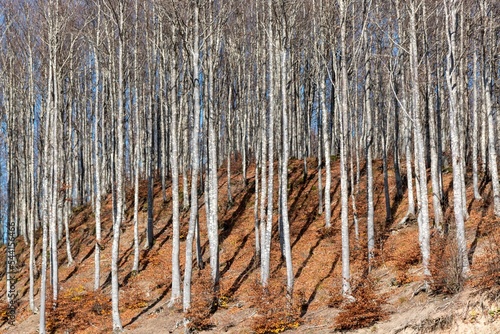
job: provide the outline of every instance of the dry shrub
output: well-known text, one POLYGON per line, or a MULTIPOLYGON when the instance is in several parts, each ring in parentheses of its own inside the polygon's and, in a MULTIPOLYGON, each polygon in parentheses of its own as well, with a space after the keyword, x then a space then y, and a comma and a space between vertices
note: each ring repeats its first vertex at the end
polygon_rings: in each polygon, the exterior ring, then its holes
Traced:
POLYGON ((383 306, 386 302, 388 296, 377 294, 374 281, 369 277, 359 280, 354 289, 352 296, 356 300, 352 301, 343 299, 340 305, 341 310, 334 320, 334 328, 338 330, 352 330, 371 326, 375 323, 387 319, 389 313, 383 309, 383 306))
POLYGON ((396 281, 398 285, 406 284, 412 281, 412 278, 407 274, 410 267, 417 264, 421 261, 421 253, 419 243, 418 230, 412 228, 399 231, 397 234, 394 234, 389 237, 386 248, 389 254, 389 260, 397 270, 396 277, 396 281))
POLYGON ((193 331, 197 331, 206 330, 212 328, 214 325, 211 320, 211 315, 217 310, 217 297, 213 290, 213 287, 210 272, 208 266, 204 270, 198 271, 196 279, 193 281, 191 291, 192 293, 191 304, 186 316, 189 322, 188 324, 188 328, 193 331))
POLYGON ((432 277, 431 289, 434 293, 455 294, 461 291, 464 285, 465 280, 462 274, 462 261, 458 254, 457 245, 455 238, 436 235, 431 238, 431 254, 430 269, 432 277))
POLYGON ((287 295, 286 284, 277 279, 271 279, 267 288, 263 288, 258 282, 254 282, 251 288, 251 298, 253 306, 257 310, 257 314, 252 324, 252 328, 256 334, 280 333, 286 330, 298 327, 300 323, 300 312, 304 302, 303 294, 299 293, 291 301, 287 295))
POLYGON ((500 286, 500 235, 496 234, 493 234, 485 238, 484 243, 484 248, 480 254, 478 254, 472 266, 472 276, 470 282, 472 286, 488 289, 500 286))
POLYGON ((89 326, 101 327, 104 323, 108 322, 111 311, 111 302, 109 296, 100 292, 88 292, 81 286, 77 286, 64 292, 59 298, 56 308, 53 308, 52 301, 48 301, 46 305, 47 313, 47 319, 46 326, 49 333, 63 332, 66 333, 76 333, 88 329, 89 326))

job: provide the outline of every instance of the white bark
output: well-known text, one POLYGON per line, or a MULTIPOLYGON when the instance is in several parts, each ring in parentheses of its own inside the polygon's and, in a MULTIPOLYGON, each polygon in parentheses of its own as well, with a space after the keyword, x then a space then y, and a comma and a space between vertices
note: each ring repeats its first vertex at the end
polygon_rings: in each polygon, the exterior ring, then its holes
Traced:
POLYGON ((31 44, 31 42, 28 42, 29 52, 29 71, 30 79, 29 83, 30 113, 30 123, 31 127, 30 136, 31 143, 30 158, 29 175, 30 173, 30 194, 31 202, 30 200, 29 225, 30 254, 29 261, 29 304, 32 312, 36 313, 37 309, 34 302, 35 266, 35 241, 34 237, 35 231, 35 217, 37 216, 35 212, 36 208, 35 203, 36 199, 35 195, 36 191, 35 176, 36 169, 35 168, 35 150, 36 146, 35 125, 35 111, 34 78, 33 55, 31 44))
POLYGON ((495 126, 497 122, 496 118, 496 114, 492 105, 492 98, 493 100, 492 90, 493 82, 492 75, 494 71, 491 64, 493 61, 491 51, 487 45, 491 45, 493 28, 492 25, 492 19, 489 14, 490 8, 488 8, 490 2, 482 0, 481 7, 485 23, 488 25, 483 33, 483 86, 483 103, 485 110, 487 120, 488 136, 488 166, 492 184, 493 196, 494 212, 496 216, 500 216, 500 186, 498 172, 498 164, 496 146, 496 130, 495 126))
POLYGON ((134 157, 132 160, 134 163, 134 204, 133 213, 134 235, 134 255, 132 271, 137 273, 139 269, 140 244, 139 237, 139 217, 138 219, 139 211, 139 180, 141 156, 140 157, 141 145, 141 139, 139 133, 141 130, 139 118, 139 107, 138 84, 138 62, 137 58, 138 36, 138 0, 135 0, 135 13, 136 17, 134 39, 133 70, 133 86, 132 90, 133 98, 133 122, 135 130, 134 157))
POLYGON ((346 32, 347 4, 347 0, 339 0, 341 22, 340 42, 341 53, 340 66, 340 82, 341 86, 340 99, 340 111, 341 115, 340 134, 340 172, 341 194, 341 219, 342 253, 342 292, 344 296, 351 296, 350 275, 349 223, 348 214, 348 199, 347 146, 348 118, 349 109, 348 108, 348 86, 347 63, 346 59, 347 55, 346 44, 346 32))
MULTIPOLYGON (((207 225, 210 253, 210 265, 213 285, 217 292, 218 288, 220 275, 219 270, 219 251, 218 218, 218 178, 217 167, 216 113, 214 105, 214 64, 216 55, 215 50, 217 50, 219 45, 217 40, 214 45, 212 27, 211 25, 208 46, 208 83, 208 151, 208 189, 205 190, 208 194, 207 219, 207 225)), ((228 172, 228 194, 230 194, 230 186, 229 169, 228 172)), ((210 13, 210 22, 212 22, 212 16, 210 13)), ((228 155, 228 165, 230 160, 230 155, 228 155)))
MULTIPOLYGON (((286 86, 287 82, 287 69, 286 62, 287 54, 286 49, 282 45, 281 56, 281 86, 282 108, 282 152, 281 181, 281 215, 283 231, 283 246, 286 265, 287 279, 287 294, 290 298, 293 294, 294 278, 292 263, 292 254, 290 240, 290 231, 288 213, 288 169, 289 149, 288 134, 289 130, 287 110, 288 106, 286 86)), ((285 29, 283 28, 283 34, 285 29)))
POLYGON ((118 31, 118 72, 117 103, 116 133, 117 149, 116 167, 115 171, 116 177, 116 211, 113 223, 113 233, 111 263, 111 286, 112 312, 113 332, 122 332, 122 326, 120 317, 119 302, 119 287, 118 266, 120 242, 120 231, 123 215, 123 204, 124 200, 123 183, 124 135, 124 106, 123 102, 124 86, 124 80, 123 76, 124 72, 124 34, 124 5, 123 1, 119 1, 118 8, 118 22, 116 22, 118 31))
POLYGON ((193 70, 192 75, 194 83, 193 92, 193 115, 192 129, 191 166, 191 189, 190 212, 188 233, 186 239, 185 266, 183 288, 183 309, 186 313, 190 307, 191 299, 191 287, 192 265, 192 245, 195 232, 195 228, 197 223, 198 203, 198 196, 197 192, 199 167, 199 147, 198 143, 199 135, 200 105, 199 61, 199 11, 198 2, 194 6, 194 19, 193 39, 191 49, 192 62, 193 70))
POLYGON ((481 199, 481 196, 479 192, 478 179, 478 134, 480 117, 479 116, 478 106, 479 102, 478 85, 478 59, 477 50, 474 50, 473 61, 473 75, 472 73, 473 81, 473 91, 472 114, 473 129, 472 132, 472 168, 473 186, 474 198, 477 200, 481 199))
MULTIPOLYGON (((96 77, 95 98, 94 121, 94 134, 95 178, 95 230, 96 234, 95 239, 94 262, 94 291, 98 290, 100 286, 100 255, 102 238, 101 231, 101 160, 99 146, 99 128, 102 112, 101 114, 99 102, 100 80, 99 60, 96 46, 94 46, 95 68, 96 77)), ((97 32, 97 45, 99 42, 99 32, 97 32)))
POLYGON ((325 104, 326 96, 325 92, 326 90, 325 79, 323 75, 320 74, 319 79, 319 85, 320 105, 322 117, 322 141, 324 154, 325 168, 324 202, 325 218, 325 225, 328 229, 331 225, 331 198, 330 194, 331 186, 331 175, 330 152, 329 123, 328 111, 325 104))
MULTIPOLYGON (((366 123, 367 127, 366 142, 366 160, 367 182, 367 228, 368 250, 368 260, 370 263, 374 256, 375 243, 374 234, 374 214, 373 191, 373 169, 372 162, 373 158, 372 151, 372 145, 374 140, 373 135, 372 113, 371 104, 371 67, 370 56, 366 50, 365 59, 365 100, 364 100, 366 123)), ((368 36, 364 35, 366 45, 366 49, 369 50, 368 36)))
POLYGON ((448 46, 446 80, 450 96, 449 104, 450 110, 449 109, 450 132, 452 160, 453 176, 453 195, 454 211, 456 226, 456 232, 458 251, 458 255, 462 268, 462 274, 466 275, 469 270, 469 263, 466 248, 464 216, 464 208, 466 204, 463 201, 461 185, 462 175, 459 174, 462 172, 461 164, 464 157, 461 156, 459 148, 459 137, 457 121, 458 103, 457 89, 456 85, 457 77, 455 37, 456 33, 457 7, 457 2, 453 0, 449 3, 444 0, 444 4, 446 17, 446 26, 448 46))
POLYGON ((410 37, 410 60, 411 82, 412 104, 415 134, 416 160, 416 169, 418 177, 417 181, 419 213, 418 213, 420 246, 422 255, 422 263, 426 277, 430 275, 429 265, 430 257, 430 237, 428 207, 427 186, 427 175, 425 163, 425 148, 423 136, 423 130, 420 106, 418 67, 416 17, 418 11, 414 0, 410 5, 410 29, 409 33, 410 37))
MULTIPOLYGON (((434 215, 434 224, 439 231, 443 232, 443 214, 441 204, 442 206, 442 195, 441 172, 439 168, 438 145, 440 145, 437 139, 437 132, 442 129, 437 129, 435 115, 436 114, 435 107, 435 102, 434 98, 435 94, 433 90, 431 70, 430 60, 428 55, 426 55, 425 60, 427 76, 427 85, 426 85, 428 100, 429 122, 429 132, 430 150, 431 170, 432 196, 434 215)), ((423 4, 423 16, 427 17, 425 1, 423 4)), ((427 40, 427 27, 426 20, 424 20, 425 37, 427 40)), ((426 45, 428 45, 429 41, 426 41, 426 45)))
MULTIPOLYGON (((274 92, 274 45, 272 21, 272 0, 267 0, 267 23, 268 73, 268 130, 267 134, 268 152, 268 171, 267 194, 267 219, 265 227, 263 242, 264 244, 261 250, 263 254, 261 284, 266 287, 269 279, 270 263, 271 239, 273 215, 273 198, 274 190, 273 186, 274 182, 274 92)), ((262 187, 266 186, 263 182, 262 187)))
MULTIPOLYGON (((180 242, 179 199, 179 155, 178 124, 179 113, 177 106, 178 100, 177 95, 178 93, 176 84, 177 76, 175 57, 172 57, 170 64, 170 109, 172 118, 171 125, 171 147, 172 151, 170 155, 171 162, 172 184, 172 289, 171 293, 170 306, 172 306, 181 298, 180 275, 180 242)), ((176 45, 176 28, 171 27, 174 48, 176 45)), ((174 51, 173 55, 177 55, 174 51)))

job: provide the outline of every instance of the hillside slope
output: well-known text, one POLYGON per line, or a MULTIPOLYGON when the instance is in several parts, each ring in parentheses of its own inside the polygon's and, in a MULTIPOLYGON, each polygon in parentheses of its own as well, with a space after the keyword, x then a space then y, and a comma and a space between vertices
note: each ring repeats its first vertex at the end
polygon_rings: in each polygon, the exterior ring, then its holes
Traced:
MULTIPOLYGON (((366 182, 364 173, 356 189, 356 203, 360 238, 355 237, 351 202, 351 270, 354 284, 370 279, 372 291, 383 301, 380 312, 387 315, 383 320, 356 333, 422 333, 426 332, 459 333, 500 333, 500 298, 498 273, 488 259, 495 259, 500 223, 492 214, 489 186, 483 187, 484 201, 470 200, 469 205, 470 218, 467 223, 467 235, 472 263, 471 277, 463 291, 453 296, 453 254, 452 239, 444 242, 435 232, 433 238, 433 290, 440 293, 418 293, 423 278, 419 263, 417 222, 410 220, 403 226, 397 226, 407 209, 405 199, 396 202, 394 178, 389 170, 392 219, 386 223, 381 162, 375 163, 375 209, 377 260, 375 267, 368 276, 366 269, 366 182)), ((338 324, 338 316, 347 306, 333 303, 340 289, 340 186, 338 161, 332 165, 332 229, 324 230, 324 216, 318 214, 318 186, 315 160, 309 159, 308 174, 303 177, 303 161, 292 161, 289 168, 289 212, 295 284, 294 320, 289 324, 291 333, 330 333, 338 324)), ((250 165, 246 187, 239 169, 232 170, 231 185, 233 204, 227 205, 227 182, 225 170, 220 171, 219 201, 221 292, 218 311, 200 320, 209 332, 247 333, 252 331, 263 316, 272 316, 285 302, 280 293, 285 279, 285 266, 280 254, 279 239, 276 227, 272 245, 270 304, 265 307, 258 285, 260 270, 254 259, 254 167, 250 165)), ((167 332, 182 332, 180 308, 169 309, 171 258, 171 194, 168 186, 166 203, 162 203, 161 186, 155 186, 154 212, 155 244, 149 251, 141 247, 140 269, 138 273, 131 273, 133 256, 132 188, 128 190, 125 221, 122 225, 120 257, 120 303, 123 324, 126 332, 134 333, 167 332)), ((71 224, 72 253, 76 263, 67 267, 64 240, 60 243, 60 299, 57 309, 48 313, 48 327, 58 333, 111 333, 110 298, 111 202, 108 197, 103 209, 102 290, 96 293, 92 292, 93 282, 94 219, 91 207, 75 208, 71 224)), ((4 314, 0 329, 3 333, 37 333, 38 317, 29 313, 27 300, 28 286, 28 246, 20 239, 16 249, 22 271, 16 288, 21 298, 16 326, 7 325, 4 314)), ((207 301, 212 297, 207 292, 208 270, 195 270, 193 285, 193 308, 200 313, 208 312, 207 301)), ((203 260, 208 263, 208 253, 203 196, 200 196, 200 229, 203 260)), ((141 187, 140 245, 144 245, 147 204, 145 182, 141 187)), ((444 188, 451 199, 451 174, 444 174, 444 188)), ((181 234, 185 237, 188 217, 186 212, 181 217, 181 234)), ((2 271, 1 298, 5 300, 5 276, 2 271)), ((448 209, 446 216, 450 224, 450 236, 454 234, 452 218, 448 209)), ((37 248, 37 268, 41 268, 40 239, 37 248)), ((369 306, 361 305, 357 312, 364 313, 369 306)), ((184 256, 184 243, 181 241, 181 264, 184 256)), ((36 291, 37 303, 39 284, 37 280, 36 291)))

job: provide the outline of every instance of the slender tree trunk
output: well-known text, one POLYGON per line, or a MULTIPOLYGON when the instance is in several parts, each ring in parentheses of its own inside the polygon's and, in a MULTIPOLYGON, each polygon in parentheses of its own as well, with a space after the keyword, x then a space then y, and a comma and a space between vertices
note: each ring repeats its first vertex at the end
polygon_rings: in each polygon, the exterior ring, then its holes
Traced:
POLYGON ((347 147, 348 115, 349 111, 348 106, 348 96, 347 92, 348 84, 347 66, 346 33, 347 5, 347 0, 339 0, 340 12, 340 16, 342 21, 340 31, 341 56, 340 63, 341 87, 341 98, 340 111, 341 115, 340 147, 340 165, 341 197, 341 225, 342 247, 342 294, 346 296, 351 296, 350 275, 350 260, 349 237, 348 203, 347 162, 347 147))
POLYGON ((123 102, 124 86, 124 80, 123 76, 124 72, 124 40, 124 4, 121 0, 118 5, 118 16, 117 20, 118 38, 118 85, 116 94, 117 98, 116 138, 117 144, 117 153, 115 173, 116 175, 116 211, 113 223, 113 231, 111 267, 111 286, 112 308, 113 332, 122 332, 122 326, 120 317, 119 302, 119 288, 118 265, 120 246, 120 232, 122 219, 124 198, 123 185, 124 134, 124 106, 123 102))
POLYGON ((460 174, 462 171, 461 160, 465 158, 461 156, 459 148, 457 117, 458 108, 457 107, 458 100, 456 83, 457 79, 456 54, 455 42, 457 13, 457 4, 455 0, 450 3, 444 2, 446 18, 446 26, 448 45, 446 80, 450 95, 449 108, 450 132, 453 176, 453 195, 454 211, 456 226, 456 232, 458 251, 458 257, 462 267, 462 275, 466 275, 469 270, 469 266, 468 257, 466 249, 465 228, 463 212, 466 204, 463 202, 461 184, 462 177, 460 174))
MULTIPOLYGON (((266 241, 267 243, 266 230, 266 210, 267 190, 267 162, 268 140, 267 129, 268 123, 265 111, 261 113, 260 145, 261 147, 261 185, 260 208, 260 230, 261 238, 260 236, 261 246, 260 248, 261 252, 261 282, 264 286, 264 277, 266 269, 265 268, 268 264, 266 260, 267 252, 266 241)), ((261 75, 262 87, 266 86, 264 81, 265 75, 261 75)), ((265 110, 265 102, 262 102, 261 108, 265 110)), ((261 100, 264 100, 263 96, 261 100)))
POLYGON ((472 168, 473 186, 474 198, 477 200, 481 199, 481 196, 479 192, 478 177, 478 142, 479 120, 480 122, 478 107, 479 102, 478 87, 478 61, 477 50, 474 50, 473 61, 473 75, 472 73, 473 81, 473 91, 472 114, 472 121, 473 125, 472 136, 472 168))
POLYGON ((418 220, 419 224, 420 245, 422 256, 422 262, 425 276, 430 276, 429 266, 430 256, 430 240, 429 221, 428 208, 427 185, 427 175, 425 163, 425 149, 423 135, 423 131, 420 107, 420 101, 418 81, 417 34, 416 25, 416 20, 417 10, 415 1, 412 0, 410 7, 410 25, 409 29, 410 41, 410 60, 412 105, 413 113, 413 120, 415 132, 416 160, 416 170, 418 177, 417 184, 419 204, 418 220))
MULTIPOLYGON (((375 243, 374 228, 374 214, 373 191, 373 167, 372 162, 373 158, 372 151, 372 145, 374 140, 373 135, 371 100, 371 66, 370 57, 367 51, 365 55, 365 106, 365 113, 367 129, 366 140, 366 160, 367 182, 367 227, 368 249, 368 260, 370 264, 374 256, 375 243)), ((366 49, 368 50, 370 46, 368 42, 368 38, 365 33, 364 39, 365 37, 366 49)))
MULTIPOLYGON (((493 84, 492 75, 493 70, 491 64, 493 62, 491 52, 488 46, 492 40, 492 18, 489 17, 489 3, 483 0, 481 3, 484 19, 488 25, 483 34, 483 102, 487 119, 488 137, 488 166, 492 184, 493 196, 494 212, 496 216, 500 216, 500 186, 498 172, 498 167, 496 145, 496 114, 492 105, 492 88, 493 84)), ((453 11, 451 15, 453 16, 453 11)))
MULTIPOLYGON (((281 95, 282 101, 282 155, 281 176, 281 216, 283 231, 283 246, 286 265, 287 279, 287 294, 291 300, 293 294, 294 278, 292 263, 292 257, 290 239, 290 232, 288 212, 288 170, 289 148, 289 141, 288 143, 289 133, 288 116, 287 114, 288 106, 286 86, 288 81, 287 76, 287 69, 286 62, 287 52, 286 48, 282 46, 281 55, 281 95)), ((285 35, 285 28, 282 28, 283 35, 285 35)))
POLYGON ((183 288, 183 309, 186 313, 190 307, 191 299, 192 258, 192 245, 197 221, 198 207, 198 184, 199 162, 199 147, 198 143, 199 135, 200 99, 199 66, 199 8, 197 2, 194 6, 194 19, 193 39, 191 49, 192 62, 193 70, 192 74, 194 83, 193 94, 192 136, 191 159, 191 194, 189 224, 188 233, 186 239, 185 266, 183 288))
MULTIPOLYGON (((94 125, 94 132, 95 180, 95 232, 96 234, 95 239, 94 262, 94 291, 98 290, 100 287, 100 255, 102 238, 101 231, 101 160, 100 156, 99 141, 100 137, 99 132, 99 127, 102 113, 99 105, 100 77, 99 60, 96 46, 94 46, 95 68, 96 81, 95 94, 94 125)), ((99 32, 97 32, 97 44, 99 41, 99 32)))
MULTIPOLYGON (((179 114, 177 106, 178 98, 178 92, 176 82, 178 77, 176 68, 175 57, 170 60, 170 107, 172 120, 171 121, 171 145, 172 151, 170 155, 171 160, 172 186, 172 286, 171 297, 169 305, 172 306, 177 303, 181 296, 180 277, 180 232, 179 209, 179 152, 178 129, 177 129, 179 114)), ((176 46, 176 39, 177 33, 176 29, 172 26, 172 34, 174 49, 176 46)))
POLYGON ((30 243, 29 272, 29 302, 30 308, 33 313, 37 313, 37 308, 34 301, 34 296, 35 272, 36 268, 35 263, 35 217, 39 216, 35 213, 36 207, 35 203, 36 199, 35 159, 36 137, 35 133, 36 129, 35 121, 36 122, 35 98, 34 89, 34 78, 33 55, 31 46, 31 42, 29 42, 29 65, 30 69, 29 73, 30 77, 29 91, 30 105, 30 123, 31 127, 30 136, 31 143, 30 156, 30 168, 29 172, 30 176, 30 198, 29 237, 30 243))
MULTIPOLYGON (((50 209, 49 230, 51 254, 51 275, 53 299, 53 309, 56 306, 58 297, 58 258, 57 245, 58 241, 57 224, 57 206, 59 190, 59 172, 58 149, 57 141, 58 135, 58 108, 59 84, 57 66, 57 51, 56 32, 55 30, 50 42, 51 60, 50 65, 52 68, 52 73, 53 89, 49 104, 50 117, 52 118, 52 122, 50 132, 50 143, 52 152, 50 156, 50 166, 47 167, 52 169, 52 179, 50 195, 50 209)), ((58 13, 52 13, 54 14, 55 27, 58 27, 58 13)))
MULTIPOLYGON (((271 239, 273 216, 274 172, 274 92, 274 47, 272 19, 273 12, 272 7, 272 0, 267 0, 267 26, 268 70, 267 74, 268 76, 268 131, 267 135, 268 139, 268 172, 267 195, 267 219, 265 229, 265 238, 263 239, 264 245, 262 251, 264 254, 264 258, 262 262, 262 274, 261 281, 264 288, 268 285, 270 265, 271 239)), ((264 182, 262 187, 265 187, 264 182)))
MULTIPOLYGON (((210 25, 210 30, 208 50, 208 141, 208 189, 205 190, 208 192, 207 225, 210 253, 210 263, 213 287, 215 292, 218 292, 220 275, 219 268, 219 246, 218 223, 218 180, 217 165, 216 114, 213 102, 215 98, 214 93, 214 63, 216 54, 214 53, 218 46, 218 42, 214 44, 212 28, 210 25)), ((210 14, 209 13, 210 22, 212 22, 212 12, 213 8, 209 8, 210 14)), ((230 196, 230 186, 228 186, 228 196, 230 196)), ((228 170, 228 184, 230 182, 228 170)), ((230 160, 228 155, 228 161, 230 160)))
POLYGON ((133 57, 133 86, 132 90, 133 96, 133 121, 135 132, 134 157, 132 160, 134 163, 134 209, 133 213, 134 235, 134 255, 132 271, 136 273, 139 271, 140 244, 139 237, 139 179, 141 159, 140 150, 141 152, 141 142, 140 129, 141 131, 139 116, 139 100, 138 91, 139 87, 138 82, 138 61, 137 57, 138 35, 138 0, 135 0, 135 11, 136 19, 135 24, 134 43, 135 45, 133 57))
POLYGON ((322 119, 322 140, 324 156, 325 166, 325 179, 324 196, 325 218, 325 225, 328 229, 331 225, 331 201, 330 197, 331 183, 331 175, 330 152, 330 144, 329 131, 328 131, 330 122, 329 121, 328 112, 325 101, 326 99, 325 93, 326 89, 325 84, 325 80, 324 76, 320 75, 319 80, 319 88, 320 100, 322 119))
MULTIPOLYGON (((442 200, 442 187, 439 166, 438 150, 437 146, 441 144, 437 140, 437 132, 441 130, 436 127, 435 113, 436 115, 434 95, 435 97, 432 80, 429 51, 428 49, 425 57, 425 61, 427 77, 426 89, 428 114, 429 118, 428 124, 429 128, 429 139, 430 143, 429 147, 430 151, 431 172, 432 196, 434 215, 434 224, 441 233, 444 228, 443 223, 442 200)), ((425 38, 428 39, 426 19, 424 21, 425 38)), ((426 17, 426 4, 423 2, 423 16, 426 17)), ((426 41, 426 49, 430 42, 426 41)))

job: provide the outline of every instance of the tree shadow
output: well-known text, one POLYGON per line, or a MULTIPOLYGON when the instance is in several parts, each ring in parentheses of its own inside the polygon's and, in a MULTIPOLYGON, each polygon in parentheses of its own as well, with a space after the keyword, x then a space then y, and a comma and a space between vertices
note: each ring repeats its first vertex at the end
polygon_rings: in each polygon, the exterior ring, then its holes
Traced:
MULTIPOLYGON (((133 242, 132 244, 123 254, 118 260, 118 268, 122 267, 130 255, 134 247, 134 246, 133 242)), ((104 282, 101 286, 101 290, 107 287, 111 284, 111 273, 110 271, 104 282)), ((133 272, 129 272, 125 277, 123 281, 118 285, 121 287, 127 283, 129 278, 130 278, 130 274, 133 272)))
MULTIPOLYGON (((167 229, 173 222, 172 221, 172 215, 170 218, 162 229, 155 235, 154 236, 154 240, 158 240, 158 239, 167 229)), ((162 248, 163 246, 169 238, 170 237, 166 236, 165 237, 161 243, 159 244, 159 248, 162 248)))
POLYGON ((329 271, 324 277, 319 280, 315 287, 313 291, 306 302, 306 304, 305 302, 301 308, 300 318, 301 317, 303 317, 307 312, 310 305, 315 298, 319 288, 324 281, 329 277, 331 276, 335 267, 339 260, 340 256, 337 256, 335 260, 333 261, 329 271))
POLYGON ((316 213, 318 209, 318 205, 314 206, 308 215, 308 218, 306 222, 298 233, 297 236, 291 246, 292 250, 294 247, 303 236, 304 234, 309 228, 316 219, 316 213))
POLYGON ((144 309, 130 320, 127 324, 122 327, 126 327, 132 324, 136 321, 143 315, 148 312, 157 305, 160 301, 164 299, 170 289, 170 288, 169 284, 167 287, 157 299, 150 305, 144 309))
POLYGON ((249 274, 255 269, 255 256, 252 256, 252 257, 246 268, 243 270, 233 283, 229 290, 228 289, 228 293, 231 297, 239 289, 246 279, 248 279, 249 274))
MULTIPOLYGON (((296 179, 300 178, 299 183, 302 182, 302 185, 298 191, 297 195, 296 195, 292 204, 288 207, 290 208, 289 213, 292 218, 291 221, 295 219, 298 214, 298 209, 304 205, 305 201, 309 196, 312 190, 312 186, 310 189, 307 194, 308 195, 303 196, 303 194, 304 190, 308 187, 309 183, 314 179, 314 174, 309 174, 305 182, 303 182, 303 178, 299 175, 296 179), (303 201, 300 206, 298 203, 299 199, 303 199, 303 201)), ((293 187, 296 182, 295 180, 290 186, 290 193, 292 193, 292 191, 293 187)))
POLYGON ((300 276, 303 270, 309 261, 312 257, 314 253, 314 252, 321 242, 322 238, 318 238, 316 243, 310 249, 307 258, 303 261, 301 265, 297 271, 294 277, 296 279, 298 279, 300 276))
POLYGON ((242 215, 244 213, 248 203, 255 192, 255 182, 252 182, 248 187, 243 197, 239 202, 239 204, 235 211, 231 215, 229 218, 223 220, 221 225, 220 240, 221 244, 231 233, 234 227, 235 223, 242 215))
POLYGON ((468 259, 470 265, 473 261, 473 257, 477 247, 478 240, 481 235, 481 227, 483 220, 482 221, 481 219, 476 228, 475 234, 467 255, 468 255, 468 259))
POLYGON ((402 183, 401 187, 401 191, 403 195, 398 197, 397 194, 394 197, 391 207, 391 216, 394 218, 402 202, 405 197, 404 195, 407 190, 408 183, 407 182, 407 177, 406 175, 402 175, 401 179, 402 183))
POLYGON ((224 269, 223 268, 220 272, 221 277, 222 276, 229 270, 237 256, 238 256, 240 252, 244 247, 252 232, 247 233, 245 236, 241 241, 236 251, 231 258, 227 261, 226 261, 224 269))
POLYGON ((73 270, 69 273, 65 279, 61 280, 61 283, 65 283, 78 272, 79 266, 78 264, 75 264, 73 270))

